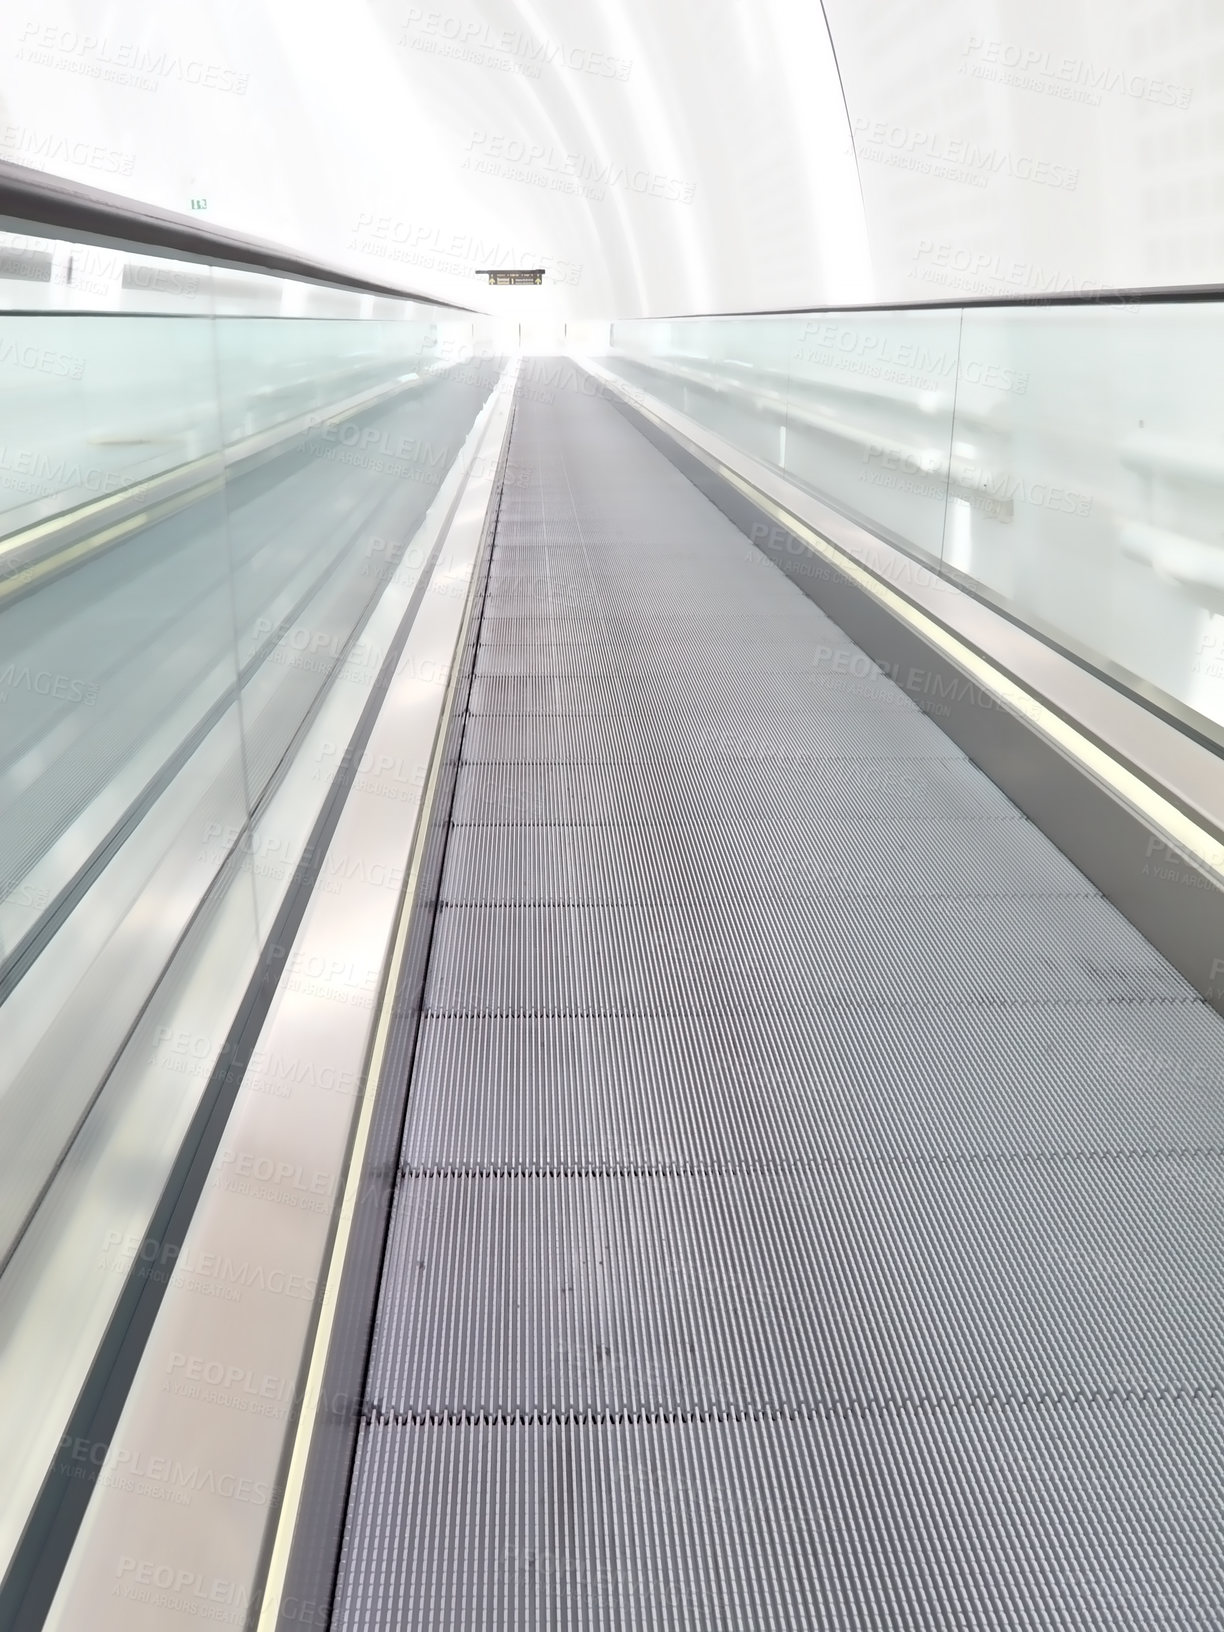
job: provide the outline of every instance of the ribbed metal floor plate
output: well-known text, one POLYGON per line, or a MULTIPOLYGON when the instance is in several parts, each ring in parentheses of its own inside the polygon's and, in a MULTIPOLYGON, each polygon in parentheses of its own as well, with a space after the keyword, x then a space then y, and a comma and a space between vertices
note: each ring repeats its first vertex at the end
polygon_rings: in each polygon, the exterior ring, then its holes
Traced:
POLYGON ((858 896, 803 897, 747 902, 722 897, 604 906, 443 906, 438 915, 427 992, 429 1010, 446 1013, 720 1013, 729 1007, 809 1005, 815 1002, 895 1006, 919 1004, 1129 1002, 1151 999, 1198 1003, 1195 992, 1110 905, 1096 898, 918 899, 901 895, 877 905, 858 896))
POLYGON ((915 703, 889 682, 877 682, 872 695, 829 686, 825 675, 757 675, 741 672, 731 676, 708 674, 673 676, 638 674, 570 676, 539 674, 475 678, 468 707, 471 715, 506 716, 547 714, 588 715, 646 714, 652 721, 665 721, 670 725, 697 714, 714 713, 723 721, 731 712, 758 725, 771 719, 786 720, 801 734, 814 707, 823 712, 915 711, 915 703))
POLYGON ((659 763, 667 757, 670 744, 680 738, 690 752, 770 753, 785 759, 795 754, 837 758, 854 755, 870 722, 872 746, 882 757, 925 757, 946 752, 947 740, 936 724, 918 711, 879 706, 876 710, 826 710, 783 719, 763 712, 758 716, 698 708, 667 718, 647 709, 618 715, 570 715, 470 716, 464 735, 463 762, 487 761, 516 764, 639 761, 659 763))
POLYGON ((666 777, 651 775, 651 766, 617 767, 615 776, 601 763, 515 766, 501 762, 467 763, 457 788, 454 810, 455 823, 622 824, 662 820, 703 832, 718 824, 734 824, 761 831, 779 823, 819 825, 858 816, 867 820, 1024 819, 999 789, 964 759, 828 758, 798 757, 763 761, 760 754, 724 754, 700 759, 679 752, 669 758, 666 777))
POLYGON ((371 1427, 364 1432, 354 1499, 360 1521, 351 1535, 339 1624, 365 1628, 656 1628, 689 1632, 929 1632, 1038 1628, 1054 1632, 1212 1632, 1224 1622, 1224 1579, 1219 1544, 1224 1416, 1219 1404, 1174 1400, 1128 1403, 1087 1401, 1021 1407, 978 1405, 793 1418, 600 1420, 371 1427))
POLYGON ((1215 1393, 1224 1321, 1216 1293, 1224 1156, 1142 1156, 1046 1159, 964 1158, 920 1165, 902 1159, 660 1165, 597 1163, 586 1169, 409 1170, 401 1189, 384 1297, 367 1390, 377 1414, 747 1409, 1093 1394, 1215 1393), (1146 1205, 1133 1207, 1138 1182, 1146 1205))
POLYGON ((860 895, 889 898, 899 894, 924 896, 1097 895, 1093 886, 1063 857, 1051 862, 1048 843, 1031 825, 1016 823, 1002 854, 996 824, 981 822, 846 821, 795 823, 761 832, 693 830, 662 824, 634 827, 469 825, 456 828, 449 843, 441 897, 450 904, 581 904, 716 898, 750 905, 770 896, 801 897, 860 895))
POLYGON ((998 1629, 1217 1628, 1224 1616, 1224 1023, 938 729, 937 702, 882 673, 606 403, 580 393, 519 406, 476 659, 372 1357, 335 1624, 349 1632, 391 1628, 998 1629))
POLYGON ((1216 1014, 1200 1005, 1111 1005, 1066 1007, 743 1010, 701 1017, 431 1017, 424 1022, 415 1076, 416 1104, 405 1135, 404 1162, 413 1169, 572 1167, 817 1160, 883 1159, 935 1162, 966 1157, 996 1157, 1214 1153, 1224 1152, 1224 1061, 1216 1014))

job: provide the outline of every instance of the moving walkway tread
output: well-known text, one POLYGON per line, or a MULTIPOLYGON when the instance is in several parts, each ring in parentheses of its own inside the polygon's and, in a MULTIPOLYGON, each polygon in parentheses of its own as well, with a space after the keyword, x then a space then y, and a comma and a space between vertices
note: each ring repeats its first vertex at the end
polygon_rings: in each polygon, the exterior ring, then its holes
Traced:
POLYGON ((477 654, 345 1540, 335 1622, 340 1627, 1206 1628, 1224 1623, 1224 1283, 1224 1023, 970 761, 606 401, 576 393, 518 406, 477 654))

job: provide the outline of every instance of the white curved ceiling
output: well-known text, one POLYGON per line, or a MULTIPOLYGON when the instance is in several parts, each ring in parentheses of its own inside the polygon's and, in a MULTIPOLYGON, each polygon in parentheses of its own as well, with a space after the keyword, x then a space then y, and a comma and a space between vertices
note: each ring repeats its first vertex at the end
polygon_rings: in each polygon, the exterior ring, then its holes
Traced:
POLYGON ((0 47, 0 155, 178 210, 204 199, 207 218, 450 300, 570 316, 732 310, 1217 280, 1224 260, 1224 7, 1216 0, 824 0, 832 44, 818 0, 439 0, 210 0, 177 8, 147 0, 27 0, 10 10, 0 47), (471 275, 477 266, 538 264, 549 269, 544 291, 493 291, 471 275))

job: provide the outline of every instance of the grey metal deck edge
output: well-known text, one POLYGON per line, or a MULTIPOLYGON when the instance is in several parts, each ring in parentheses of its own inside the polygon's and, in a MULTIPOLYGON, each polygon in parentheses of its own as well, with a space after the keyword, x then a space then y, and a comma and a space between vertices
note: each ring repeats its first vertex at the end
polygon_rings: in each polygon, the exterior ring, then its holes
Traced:
POLYGON ((335 1323, 337 1338, 328 1354, 321 1402, 313 1428, 301 1508, 293 1539, 277 1624, 288 1629, 329 1625, 350 1486, 371 1339, 393 1197, 398 1179, 399 1152, 423 1003, 424 984, 435 923, 469 693, 475 661, 491 556, 513 427, 513 410, 502 443, 472 583, 462 649, 438 745, 440 775, 422 839, 423 859, 417 896, 413 907, 399 987, 395 995, 384 1069, 380 1080, 335 1323))
MULTIPOLYGON (((387 652, 331 790, 320 811, 289 890, 271 926, 255 970, 168 1177, 143 1241, 156 1250, 138 1252, 37 1500, 0 1588, 0 1629, 43 1626, 97 1480, 81 1478, 71 1447, 91 1446, 94 1474, 103 1466, 96 1449, 109 1446, 171 1279, 165 1267, 177 1260, 284 969, 286 954, 307 907, 360 759, 409 636, 415 614, 447 537, 444 528, 431 552, 395 638, 387 652)), ((487 519, 481 546, 486 560, 494 520, 487 519)), ((241 864, 239 849, 233 850, 226 869, 241 864)), ((499 465, 493 491, 498 496, 503 465, 499 465)))
POLYGON ((1224 888, 1169 848, 1162 835, 1022 717, 999 705, 971 676, 847 576, 816 555, 798 534, 790 533, 700 456, 602 381, 599 390, 794 583, 876 661, 896 671, 923 670, 932 678, 926 693, 913 699, 938 725, 1092 881, 1207 1001, 1224 1014, 1224 888))

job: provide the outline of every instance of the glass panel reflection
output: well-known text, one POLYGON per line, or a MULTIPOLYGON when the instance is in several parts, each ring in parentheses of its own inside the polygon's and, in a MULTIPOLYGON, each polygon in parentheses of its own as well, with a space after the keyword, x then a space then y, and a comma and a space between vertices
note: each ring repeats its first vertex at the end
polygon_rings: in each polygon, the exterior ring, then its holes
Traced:
POLYGON ((1224 473, 1224 373, 1212 364, 1223 339, 1216 303, 1099 301, 1090 304, 828 313, 775 317, 623 322, 584 333, 585 347, 622 378, 687 414, 904 550, 933 564, 1047 638, 1216 741, 1224 741, 1224 542, 1218 520, 1224 473))
MULTIPOLYGON (((11 1474, 0 1502, 0 1557, 12 1552, 209 1083, 225 1067, 227 1038, 303 855, 335 766, 302 766, 320 717, 354 720, 382 665, 386 644, 366 634, 394 577, 424 570, 413 544, 501 370, 481 320, 429 307, 196 268, 187 310, 47 310, 0 313, 0 1122, 0 1455, 11 1474), (273 832, 267 814, 292 775, 310 790, 273 832)), ((115 273, 115 301, 137 299, 115 273)))

